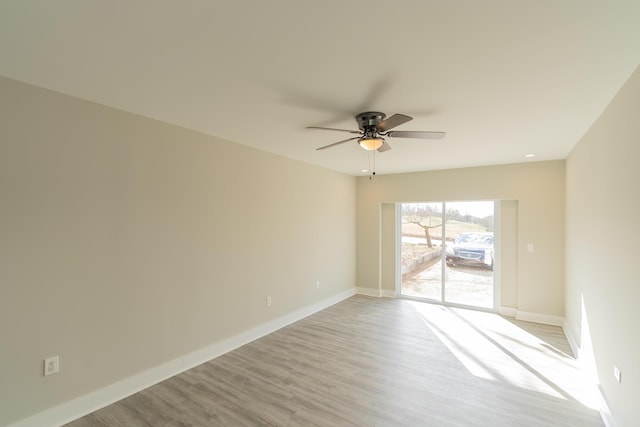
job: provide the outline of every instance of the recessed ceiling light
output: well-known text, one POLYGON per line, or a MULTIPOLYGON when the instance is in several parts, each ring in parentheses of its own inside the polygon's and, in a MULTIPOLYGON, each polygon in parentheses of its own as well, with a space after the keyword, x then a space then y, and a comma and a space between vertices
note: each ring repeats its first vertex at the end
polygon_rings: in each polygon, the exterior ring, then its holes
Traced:
POLYGON ((527 154, 523 157, 527 158, 531 158, 535 157, 535 154, 527 154))

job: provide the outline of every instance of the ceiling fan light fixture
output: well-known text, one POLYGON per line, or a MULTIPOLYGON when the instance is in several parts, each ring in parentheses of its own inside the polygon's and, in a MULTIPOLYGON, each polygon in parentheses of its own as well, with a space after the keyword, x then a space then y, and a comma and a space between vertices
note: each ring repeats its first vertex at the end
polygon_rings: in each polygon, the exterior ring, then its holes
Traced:
POLYGON ((358 140, 358 141, 361 147, 365 149, 366 150, 371 151, 376 150, 382 146, 384 142, 384 139, 380 137, 363 137, 358 140))

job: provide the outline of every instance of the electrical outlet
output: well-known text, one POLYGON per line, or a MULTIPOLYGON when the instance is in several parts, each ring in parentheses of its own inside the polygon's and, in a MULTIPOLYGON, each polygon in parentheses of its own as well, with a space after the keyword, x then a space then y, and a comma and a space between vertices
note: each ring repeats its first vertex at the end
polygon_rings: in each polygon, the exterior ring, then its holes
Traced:
POLYGON ((621 383, 621 372, 617 366, 614 366, 614 376, 617 381, 617 382, 621 383))
POLYGON ((272 303, 272 299, 271 296, 267 296, 266 299, 266 305, 267 307, 271 307, 272 303))
POLYGON ((533 243, 528 243, 527 246, 527 252, 532 253, 535 251, 535 248, 533 243))
POLYGON ((319 289, 320 287, 320 281, 316 281, 316 289, 319 289))
POLYGON ((59 372, 59 356, 54 356, 44 360, 44 376, 47 376, 55 374, 59 372))

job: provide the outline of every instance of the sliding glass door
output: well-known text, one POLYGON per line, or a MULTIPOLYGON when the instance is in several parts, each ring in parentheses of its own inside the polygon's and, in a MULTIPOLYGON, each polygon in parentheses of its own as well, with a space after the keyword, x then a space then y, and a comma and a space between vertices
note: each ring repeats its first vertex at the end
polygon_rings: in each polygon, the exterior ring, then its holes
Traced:
POLYGON ((494 241, 494 201, 471 201, 465 202, 406 203, 400 206, 399 225, 401 231, 400 258, 401 283, 399 287, 401 295, 410 297, 427 299, 439 302, 494 309, 494 287, 493 270, 496 257, 494 241))
POLYGON ((402 212, 401 219, 402 235, 401 254, 402 288, 401 293, 407 296, 437 300, 441 300, 443 288, 442 247, 443 218, 442 203, 413 203, 411 204, 402 204, 402 212))

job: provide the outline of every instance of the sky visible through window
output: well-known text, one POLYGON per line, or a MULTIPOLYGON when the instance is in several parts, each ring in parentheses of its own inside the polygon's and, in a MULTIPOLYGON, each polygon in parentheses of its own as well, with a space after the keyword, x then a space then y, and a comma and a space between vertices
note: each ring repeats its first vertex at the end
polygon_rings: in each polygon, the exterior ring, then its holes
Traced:
POLYGON ((492 216, 494 213, 494 201, 472 201, 470 202, 447 202, 446 205, 448 210, 451 209, 459 211, 463 215, 470 215, 479 218, 484 218, 488 216, 492 216))

